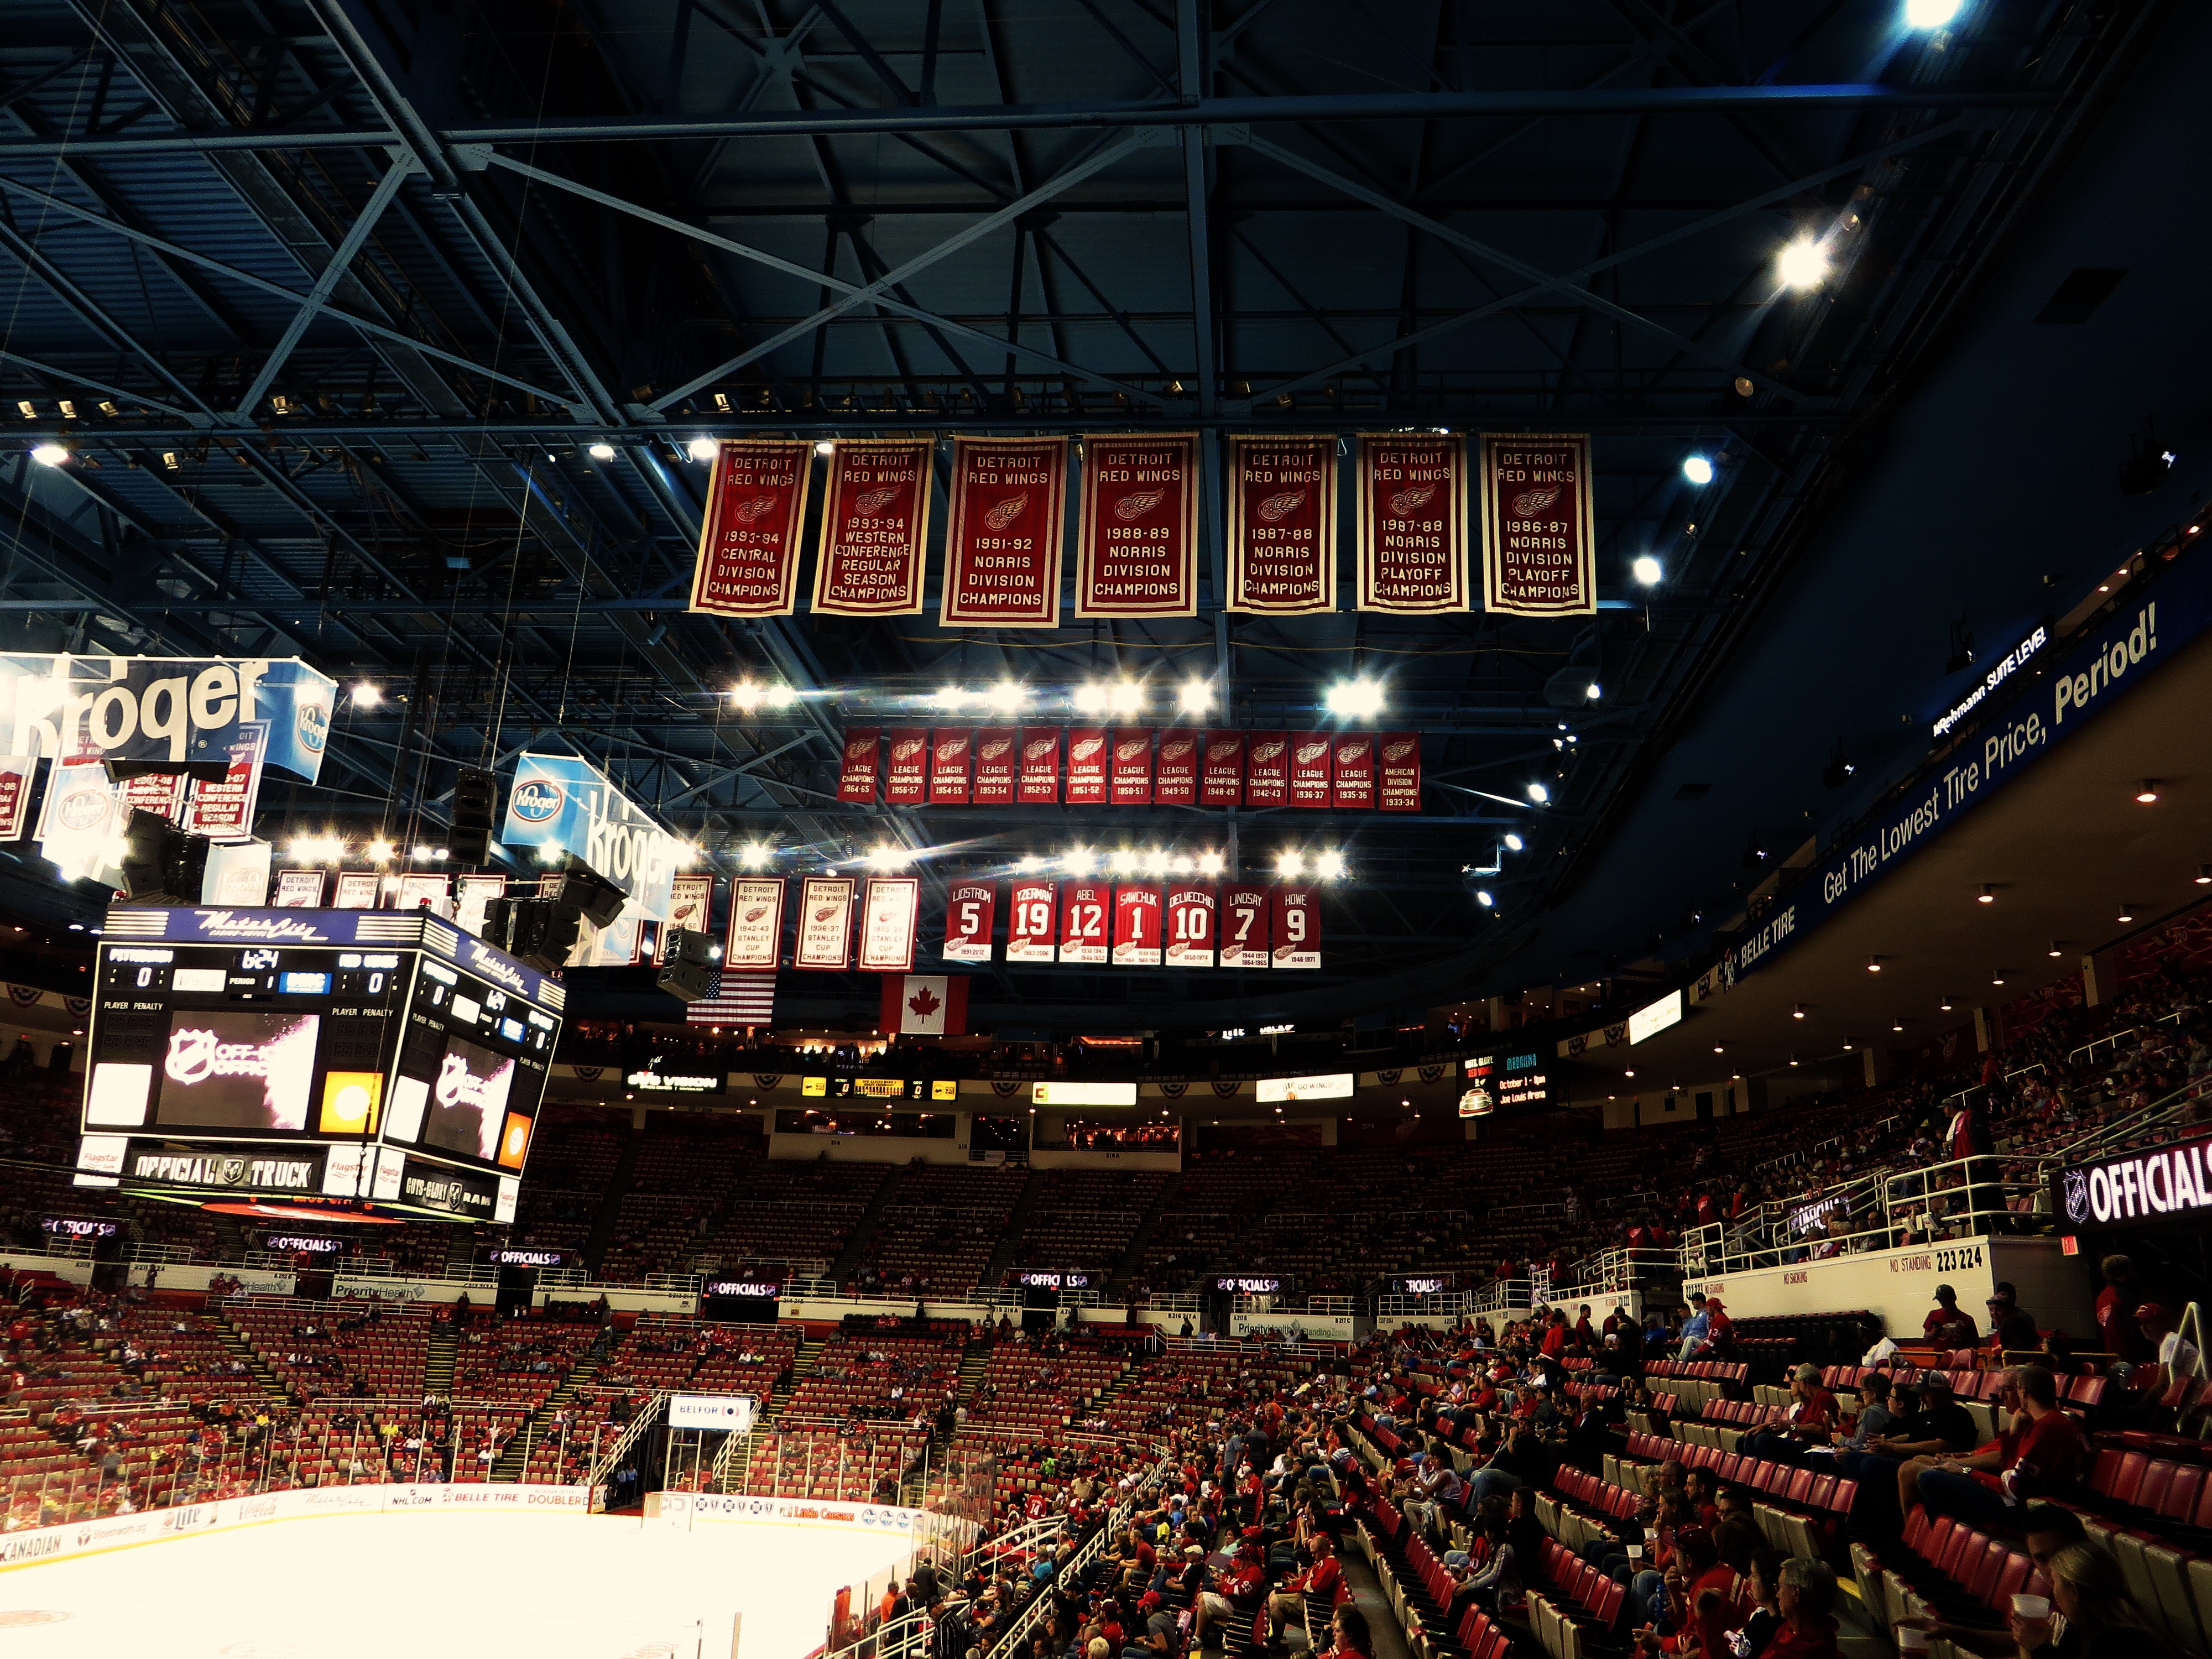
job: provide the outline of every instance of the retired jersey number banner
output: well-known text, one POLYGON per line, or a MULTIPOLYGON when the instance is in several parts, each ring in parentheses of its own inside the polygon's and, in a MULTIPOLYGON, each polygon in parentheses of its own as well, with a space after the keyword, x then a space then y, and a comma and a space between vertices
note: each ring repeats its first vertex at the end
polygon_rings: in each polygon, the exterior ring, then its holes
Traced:
POLYGON ((1268 890, 1257 886, 1231 885, 1223 890, 1218 963, 1223 968, 1263 969, 1271 966, 1268 945, 1268 890))
POLYGON ((697 552, 690 611, 743 617, 787 615, 794 611, 800 541, 804 528, 813 444, 806 440, 736 440, 719 444, 697 552))
POLYGON ((921 610, 922 572, 927 527, 932 440, 839 440, 831 453, 811 608, 817 612, 863 616, 911 615, 921 610))
POLYGON ((1597 608, 1589 440, 1588 434, 1483 434, 1477 442, 1485 607, 1491 611, 1538 617, 1595 614, 1597 608))
POLYGON ((1333 436, 1232 434, 1229 439, 1226 489, 1229 611, 1284 615, 1331 611, 1336 604, 1336 440, 1333 436))
POLYGON ((1008 963, 1052 963, 1054 959, 1058 888, 1051 880, 1017 880, 1010 889, 1010 921, 1006 959, 1008 963))
POLYGON ((1093 434, 1085 439, 1076 611, 1083 617, 1187 617, 1196 615, 1197 434, 1192 432, 1146 434, 1093 434))
POLYGON ((1279 884, 1271 889, 1272 904, 1271 932, 1274 969, 1316 969, 1321 966, 1319 915, 1316 889, 1304 885, 1279 884))
POLYGON ((1054 627, 1058 625, 1068 449, 1066 438, 954 438, 951 494, 939 620, 943 626, 1054 627))
POLYGON ((1409 615, 1468 609, 1465 532, 1467 504, 1464 441, 1457 435, 1426 434, 1364 434, 1358 440, 1358 609, 1409 615))
POLYGON ((920 879, 916 877, 872 877, 866 881, 861 916, 860 971, 909 973, 914 967, 919 915, 920 879))
POLYGON ((855 884, 852 878, 841 877, 808 877, 802 883, 801 902, 793 966, 797 969, 842 972, 848 969, 855 884))
POLYGON ((941 956, 947 961, 984 963, 991 961, 995 904, 995 884, 989 882, 959 881, 949 885, 945 930, 941 956))
POLYGON ((1167 925, 1165 932, 1164 961, 1167 967, 1211 969, 1214 965, 1216 894, 1210 885, 1171 885, 1167 891, 1167 925))
POLYGON ((1160 888, 1148 884, 1134 885, 1122 884, 1115 890, 1115 917, 1112 960, 1115 966, 1159 967, 1162 961, 1162 912, 1160 888))
POLYGON ((730 909, 722 966, 725 971, 775 971, 780 958, 786 884, 781 878, 739 878, 732 883, 730 909))
POLYGON ((1062 929, 1059 960, 1064 963, 1103 964, 1109 961, 1111 890, 1104 882, 1072 881, 1064 884, 1062 897, 1062 929))

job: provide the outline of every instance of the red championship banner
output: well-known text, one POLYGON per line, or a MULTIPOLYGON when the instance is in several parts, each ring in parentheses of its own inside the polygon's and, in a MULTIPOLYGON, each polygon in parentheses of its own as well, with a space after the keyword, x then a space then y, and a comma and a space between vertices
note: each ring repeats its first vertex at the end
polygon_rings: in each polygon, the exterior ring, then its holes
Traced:
POLYGON ((933 442, 930 439, 839 440, 832 450, 811 607, 816 612, 864 616, 908 615, 921 611, 933 442))
POLYGON ((1164 954, 1164 965, 1172 968, 1212 968, 1214 964, 1216 944, 1216 894, 1212 886, 1178 884, 1168 888, 1164 954))
POLYGON ((1162 895, 1158 886, 1121 884, 1115 889, 1115 927, 1112 962, 1117 967, 1159 967, 1162 963, 1162 895))
POLYGON ((845 877, 811 877, 804 878, 793 964, 795 969, 842 972, 848 969, 851 958, 851 929, 855 894, 855 881, 845 877))
POLYGON ((1152 732, 1149 730, 1122 729, 1113 732, 1109 800, 1115 806, 1141 806, 1152 805, 1152 732))
POLYGON ((888 759, 883 799, 888 804, 921 805, 926 801, 929 742, 929 733, 922 728, 890 728, 883 734, 888 759))
POLYGON ((732 882, 730 910, 722 964, 725 974, 741 971, 773 972, 779 964, 786 884, 781 878, 738 878, 732 882))
POLYGON ((945 927, 942 955, 947 962, 988 963, 991 960, 995 907, 995 884, 989 882, 962 881, 949 884, 945 927))
POLYGON ((1076 612, 1079 617, 1188 617, 1196 615, 1197 438, 1195 432, 1142 434, 1093 434, 1085 438, 1076 612))
POLYGON ((951 500, 940 611, 941 626, 1057 627, 1069 441, 1065 437, 996 439, 954 437, 951 500))
POLYGON ((1104 882, 1071 881, 1063 884, 1061 933, 1059 959, 1063 963, 1103 964, 1109 961, 1109 927, 1111 891, 1104 882))
POLYGON ((914 969, 919 915, 920 879, 911 876, 869 878, 866 883, 860 927, 860 972, 907 973, 914 969))
POLYGON ((725 440, 718 446, 696 562, 690 611, 743 617, 787 615, 794 611, 801 538, 805 518, 812 449, 810 440, 725 440))
POLYGON ((1049 963, 1054 962, 1058 887, 1049 880, 1024 878, 1014 882, 1010 890, 1010 921, 1006 957, 1007 963, 1049 963))
POLYGON ((1214 731, 1206 732, 1203 738, 1200 804, 1204 806, 1237 807, 1242 802, 1246 740, 1244 733, 1214 731))
POLYGON ((1227 442, 1226 515, 1229 611, 1265 614, 1296 614, 1334 610, 1336 589, 1336 440, 1334 436, 1232 434, 1227 442))
POLYGON ((1285 732, 1251 732, 1248 737, 1244 805, 1254 808, 1286 805, 1289 801, 1290 736, 1285 732))
POLYGON ((1304 885, 1279 884, 1272 889, 1271 927, 1273 966, 1277 969, 1317 969, 1321 966, 1319 914, 1316 889, 1304 885))
POLYGON ((1464 441, 1457 435, 1427 434, 1363 434, 1358 441, 1358 609, 1364 611, 1418 614, 1468 610, 1465 532, 1467 505, 1464 441))
POLYGON ((1018 787, 1019 805, 1055 805, 1059 799, 1060 732, 1056 727, 1023 727, 1020 738, 1018 787))
POLYGON ((1594 615, 1597 609, 1589 437, 1586 434, 1485 434, 1478 439, 1477 459, 1485 608, 1492 611, 1534 617, 1594 615))
POLYGON ((1292 807, 1309 810, 1327 810, 1330 805, 1330 757, 1333 741, 1327 734, 1297 733, 1290 738, 1289 803, 1292 807))
POLYGON ((932 805, 963 805, 969 800, 972 743, 975 734, 972 729, 947 730, 940 727, 933 732, 931 747, 932 761, 928 799, 932 805))
POLYGON ((1171 729, 1161 732, 1155 768, 1153 801, 1159 805, 1196 805, 1202 734, 1192 729, 1171 729))
POLYGON ((1420 736, 1413 732, 1384 732, 1376 738, 1376 804, 1382 811, 1418 812, 1422 809, 1420 736))
POLYGON ((1015 803, 1019 735, 1013 728, 983 728, 975 732, 973 804, 979 805, 1003 805, 1015 803))
POLYGON ((1231 885, 1222 890, 1219 964, 1222 968, 1262 969, 1269 967, 1267 890, 1260 886, 1231 885))
POLYGON ((1375 808, 1375 739, 1370 733, 1339 735, 1334 741, 1332 757, 1332 790, 1334 807, 1339 811, 1370 811, 1375 808))
POLYGON ((712 874, 684 874, 672 878, 667 928, 704 933, 708 929, 714 878, 712 874))
POLYGON ((28 827, 28 808, 37 763, 36 756, 0 757, 0 840, 21 840, 28 827))
POLYGON ((187 834, 204 836, 217 842, 250 839, 264 775, 263 757, 268 730, 265 721, 239 722, 240 737, 229 745, 228 765, 223 777, 192 780, 178 825, 187 834))
POLYGON ((1065 800, 1069 805, 1103 805, 1107 804, 1110 746, 1109 732, 1094 727, 1069 730, 1067 771, 1065 800))
POLYGON ((880 736, 878 727, 848 729, 844 742, 837 797, 839 802, 851 804, 873 804, 880 736))

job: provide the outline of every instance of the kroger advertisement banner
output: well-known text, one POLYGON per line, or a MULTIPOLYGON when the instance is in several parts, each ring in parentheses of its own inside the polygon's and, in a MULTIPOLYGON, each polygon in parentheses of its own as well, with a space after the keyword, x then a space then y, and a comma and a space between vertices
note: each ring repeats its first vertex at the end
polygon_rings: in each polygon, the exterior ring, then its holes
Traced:
POLYGON ((319 777, 335 706, 336 682, 295 659, 177 659, 35 653, 0 655, 0 722, 10 733, 5 753, 53 758, 82 757, 154 768, 229 763, 243 723, 267 722, 265 763, 292 778, 313 783, 319 777))
POLYGON ((592 763, 579 757, 526 753, 519 756, 500 839, 510 848, 536 848, 549 863, 560 852, 570 853, 627 891, 628 897, 618 921, 605 932, 620 942, 594 940, 577 965, 623 965, 630 960, 641 918, 664 923, 669 917, 674 878, 688 848, 620 792, 592 763))

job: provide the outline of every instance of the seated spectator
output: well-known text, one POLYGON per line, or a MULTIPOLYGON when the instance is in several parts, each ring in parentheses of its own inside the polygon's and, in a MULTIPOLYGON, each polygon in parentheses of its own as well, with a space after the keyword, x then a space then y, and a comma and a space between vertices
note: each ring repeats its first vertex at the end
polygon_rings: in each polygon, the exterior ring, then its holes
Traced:
POLYGON ((2021 1659, 2166 1659, 2172 1650, 2130 1594, 2121 1570, 2107 1553, 2085 1541, 2069 1546, 2054 1556, 2049 1566, 2055 1618, 2031 1620, 2014 1613, 2009 1625, 2021 1659))
POLYGON ((1838 1447, 1865 1451, 1875 1441, 1886 1434, 1897 1419, 1890 1408, 1892 1385, 1888 1375, 1878 1371, 1869 1374, 1860 1384, 1861 1404, 1850 1435, 1838 1437, 1834 1443, 1838 1447))
POLYGON ((1837 1589, 1834 1572, 1824 1561, 1808 1558, 1793 1558, 1782 1565, 1777 1598, 1778 1625, 1764 1650, 1762 1659, 1840 1659, 1837 1622, 1832 1614, 1837 1589))
POLYGON ((1800 1364, 1792 1374, 1789 1386, 1791 1401, 1782 1425, 1744 1434, 1736 1442, 1736 1450, 1742 1455, 1795 1465, 1801 1464, 1808 1448, 1828 1444, 1838 1416, 1835 1395, 1821 1384, 1820 1368, 1809 1363, 1800 1364))
POLYGON ((1948 1285, 1939 1285, 1933 1296, 1938 1305, 1925 1316, 1923 1328, 1925 1339, 1939 1346, 1952 1349, 1973 1347, 1978 1344, 1978 1330, 1971 1315, 1958 1308, 1956 1290, 1948 1285))
POLYGON ((2057 1407, 2055 1378, 2041 1367, 2027 1365, 2007 1374, 2000 1408, 2013 1414, 1995 1445, 1964 1459, 1946 1460, 1918 1472, 1917 1492, 1932 1515, 1947 1514, 1976 1526, 2008 1530, 2016 1519, 2014 1507, 2033 1498, 2069 1495, 2076 1488, 2085 1462, 2086 1442, 2072 1417, 2057 1407))

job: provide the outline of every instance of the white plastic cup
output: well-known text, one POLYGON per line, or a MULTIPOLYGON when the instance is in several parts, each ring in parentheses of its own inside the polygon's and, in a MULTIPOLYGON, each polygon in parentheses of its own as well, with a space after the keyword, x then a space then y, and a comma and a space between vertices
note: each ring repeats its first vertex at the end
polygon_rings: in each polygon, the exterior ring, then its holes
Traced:
POLYGON ((1626 1547, 1626 1553, 1632 1562, 1642 1560, 1644 1553, 1644 1547, 1639 1544, 1632 1544, 1626 1547))
POLYGON ((2025 1620, 2038 1621, 2048 1620, 2051 1610, 2051 1602, 2048 1597, 2023 1592, 2014 1594, 2012 1598, 2012 1609, 2014 1614, 2025 1620))
POLYGON ((1930 1642, 1930 1632, 1916 1627, 1905 1626, 1899 1628, 1897 1646, 1900 1653, 1927 1651, 1930 1642))

